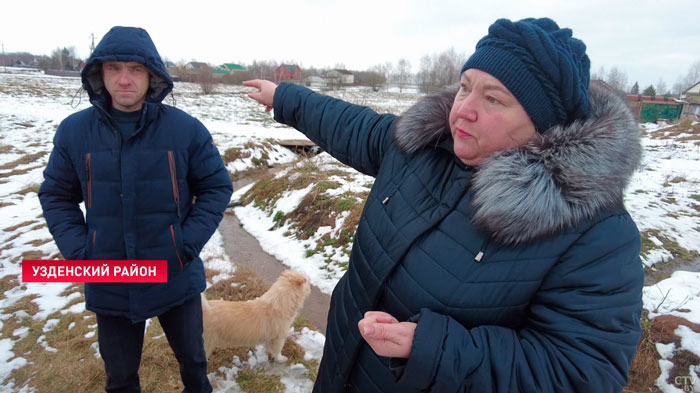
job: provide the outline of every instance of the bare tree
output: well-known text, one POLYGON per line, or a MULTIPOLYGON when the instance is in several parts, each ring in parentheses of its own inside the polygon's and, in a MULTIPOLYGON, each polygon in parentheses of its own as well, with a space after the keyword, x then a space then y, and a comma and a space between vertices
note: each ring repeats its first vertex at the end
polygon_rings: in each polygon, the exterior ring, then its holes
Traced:
POLYGON ((460 79, 459 71, 466 60, 466 56, 461 53, 457 53, 453 47, 443 52, 432 56, 423 56, 421 59, 421 66, 418 75, 418 79, 420 87, 423 92, 434 92, 445 86, 453 84, 460 79))
POLYGON ((360 74, 362 82, 366 84, 371 87, 375 91, 379 91, 382 86, 386 83, 385 69, 384 65, 375 65, 366 71, 360 74))
POLYGON ((215 87, 216 81, 215 81, 212 69, 209 65, 205 65, 201 68, 196 76, 195 80, 199 85, 204 95, 211 94, 215 92, 215 87))
POLYGON ((606 76, 605 70, 603 66, 601 66, 598 70, 598 71, 591 74, 590 79, 593 80, 601 80, 605 81, 607 79, 606 76))
POLYGON ((438 66, 436 70, 437 72, 436 80, 438 81, 438 88, 456 83, 460 78, 460 70, 466 59, 466 55, 458 53, 452 47, 438 55, 436 65, 438 66))
POLYGON ((411 77, 411 64, 406 58, 402 58, 398 60, 395 74, 396 78, 396 83, 399 88, 401 94, 403 89, 408 83, 411 77))
POLYGON ((627 83, 628 79, 627 74, 623 71, 618 70, 614 65, 607 75, 605 82, 613 88, 619 91, 625 92, 628 91, 627 87, 627 83))
POLYGON ((425 55, 421 57, 420 64, 420 68, 417 74, 417 79, 421 91, 426 92, 431 90, 430 72, 432 68, 432 59, 429 55, 425 55))
POLYGON ((664 78, 660 78, 655 86, 655 90, 657 95, 660 96, 668 96, 670 93, 663 79, 664 78))
POLYGON ((50 67, 52 69, 58 70, 62 70, 64 69, 63 64, 63 57, 61 48, 57 48, 52 51, 50 58, 51 58, 50 67))
POLYGON ((275 71, 280 63, 274 60, 262 61, 254 60, 252 64, 246 68, 250 71, 254 78, 259 79, 264 79, 274 81, 275 77, 275 71))
POLYGON ((685 76, 679 77, 675 84, 673 85, 672 90, 672 94, 677 95, 681 94, 688 89, 698 82, 700 82, 700 61, 696 61, 696 62, 692 64, 685 76))
POLYGON ((385 77, 385 85, 387 89, 389 88, 389 84, 392 78, 393 74, 393 63, 391 62, 386 62, 382 67, 383 72, 385 77))

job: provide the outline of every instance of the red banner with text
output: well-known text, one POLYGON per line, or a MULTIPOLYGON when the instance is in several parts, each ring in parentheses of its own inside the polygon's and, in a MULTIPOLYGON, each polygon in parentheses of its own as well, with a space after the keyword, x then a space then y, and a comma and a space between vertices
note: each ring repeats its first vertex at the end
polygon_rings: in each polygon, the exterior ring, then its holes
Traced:
POLYGON ((167 260, 22 260, 22 282, 79 282, 102 283, 150 283, 167 282, 167 260))

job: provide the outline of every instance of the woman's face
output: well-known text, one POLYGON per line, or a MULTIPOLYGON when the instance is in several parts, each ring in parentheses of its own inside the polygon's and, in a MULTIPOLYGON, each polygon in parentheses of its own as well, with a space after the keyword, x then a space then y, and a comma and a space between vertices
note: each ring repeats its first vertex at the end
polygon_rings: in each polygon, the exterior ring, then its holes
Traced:
POLYGON ((462 74, 460 90, 456 95, 449 117, 449 121, 454 143, 454 152, 459 159, 468 166, 477 166, 483 162, 495 152, 519 146, 524 144, 535 134, 535 127, 527 113, 519 102, 499 80, 486 72, 476 69, 468 69, 462 74))

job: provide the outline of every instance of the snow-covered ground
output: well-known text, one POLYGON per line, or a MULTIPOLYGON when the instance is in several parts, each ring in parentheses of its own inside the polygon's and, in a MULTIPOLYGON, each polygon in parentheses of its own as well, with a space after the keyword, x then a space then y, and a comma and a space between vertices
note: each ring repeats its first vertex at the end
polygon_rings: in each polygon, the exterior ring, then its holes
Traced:
MULTIPOLYGON (((52 147, 53 134, 61 120, 72 113, 90 106, 84 91, 81 100, 74 96, 80 85, 79 79, 16 73, 0 75, 0 279, 21 273, 21 259, 48 259, 56 256, 58 251, 44 223, 36 192, 52 147)), ((625 204, 651 247, 643 257, 643 263, 649 267, 670 260, 677 247, 700 254, 700 146, 694 141, 682 141, 678 135, 660 139, 644 137, 645 155, 643 165, 628 187, 625 204)), ((227 164, 231 173, 254 165, 253 158, 259 157, 263 150, 258 147, 271 139, 298 139, 303 137, 298 131, 274 123, 270 115, 245 95, 249 88, 220 86, 216 95, 200 96, 197 84, 177 83, 173 100, 176 106, 199 118, 210 131, 221 153, 233 148, 251 153, 248 157, 227 164)), ((265 211, 247 205, 235 208, 235 213, 245 228, 259 240, 264 249, 287 265, 307 275, 324 293, 330 293, 343 272, 342 263, 347 256, 329 247, 325 256, 318 253, 311 255, 306 251, 316 239, 333 228, 323 227, 309 240, 301 241, 285 235, 289 228, 276 228, 272 212, 291 212, 305 195, 301 191, 288 193, 265 211), (334 263, 328 264, 328 255, 333 255, 334 263)), ((700 325, 700 273, 676 272, 672 277, 644 289, 644 302, 652 317, 666 314, 677 315, 700 325)), ((56 311, 81 313, 85 303, 70 302, 81 294, 61 296, 70 284, 23 283, 10 288, 0 287, 0 331, 9 318, 23 318, 22 310, 10 313, 5 311, 23 298, 33 294, 39 310, 33 319, 46 320, 44 328, 47 332, 56 324, 46 317, 56 311)), ((257 350, 246 362, 234 361, 230 369, 220 370, 224 376, 212 376, 219 392, 239 392, 234 376, 240 367, 269 367, 270 372, 281 376, 288 392, 311 392, 311 383, 296 365, 271 366, 264 355, 257 350)), ((360 104, 371 106, 382 112, 400 113, 419 98, 414 94, 400 94, 394 91, 375 93, 360 88, 329 93, 360 104)), ((26 333, 19 330, 0 336, 0 392, 30 391, 14 384, 8 377, 12 370, 26 365, 23 353, 13 353, 14 343, 26 333)), ((217 281, 233 273, 236 264, 224 253, 222 237, 217 232, 202 253, 207 267, 221 272, 212 280, 217 281)), ((295 339, 306 351, 309 359, 320 359, 323 336, 308 329, 295 335, 295 339)), ((700 356, 700 335, 683 330, 678 332, 683 338, 679 348, 660 347, 660 352, 668 359, 673 351, 684 349, 700 356)), ((373 179, 352 172, 352 180, 337 178, 343 190, 364 191, 373 179)), ((297 157, 286 149, 275 146, 266 151, 270 164, 293 162, 297 157)), ((334 165, 330 157, 322 153, 314 158, 319 166, 334 165)), ((663 133, 656 125, 644 125, 648 135, 663 133)), ((663 392, 682 391, 676 386, 658 383, 663 392)), ((233 199, 240 197, 246 190, 237 190, 233 199)), ((49 351, 53 349, 43 342, 43 350, 49 351)), ((172 104, 172 98, 168 97, 165 103, 172 104)), ((669 367, 662 363, 662 371, 669 367)))

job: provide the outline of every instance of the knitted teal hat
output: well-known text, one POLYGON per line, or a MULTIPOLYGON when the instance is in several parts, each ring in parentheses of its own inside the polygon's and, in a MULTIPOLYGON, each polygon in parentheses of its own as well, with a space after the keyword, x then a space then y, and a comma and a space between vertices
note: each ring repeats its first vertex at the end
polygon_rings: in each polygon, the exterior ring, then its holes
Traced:
POLYGON ((477 43, 475 52, 463 66, 461 72, 471 68, 475 68, 491 74, 507 87, 524 108, 540 133, 544 132, 556 125, 567 125, 575 120, 587 117, 588 111, 588 93, 590 74, 590 61, 585 52, 586 46, 582 41, 572 37, 572 31, 567 28, 561 29, 553 20, 546 18, 537 19, 529 18, 515 22, 505 19, 499 19, 489 27, 489 33, 477 43))

